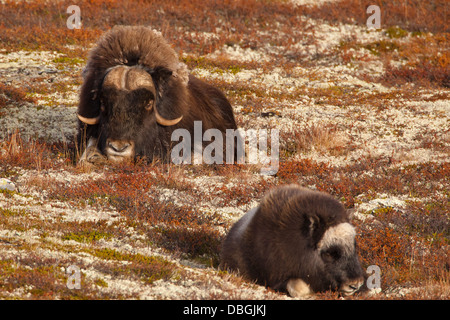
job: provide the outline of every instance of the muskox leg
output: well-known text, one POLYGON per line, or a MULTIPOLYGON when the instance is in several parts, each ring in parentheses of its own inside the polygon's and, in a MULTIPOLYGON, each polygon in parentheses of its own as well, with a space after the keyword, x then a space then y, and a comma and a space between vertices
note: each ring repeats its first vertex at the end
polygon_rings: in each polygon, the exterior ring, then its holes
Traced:
POLYGON ((96 138, 91 137, 88 141, 87 146, 85 150, 80 158, 79 163, 81 165, 95 164, 99 164, 107 160, 106 159, 106 158, 97 147, 98 142, 96 138))
POLYGON ((307 298, 311 296, 312 295, 312 291, 309 285, 302 280, 298 278, 293 278, 295 279, 290 279, 287 283, 286 288, 290 296, 296 298, 307 298))

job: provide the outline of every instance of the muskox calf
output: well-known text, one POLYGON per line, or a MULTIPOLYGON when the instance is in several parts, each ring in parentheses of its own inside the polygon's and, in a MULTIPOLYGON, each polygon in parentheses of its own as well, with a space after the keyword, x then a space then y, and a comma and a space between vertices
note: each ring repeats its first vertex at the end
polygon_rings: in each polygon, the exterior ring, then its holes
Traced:
POLYGON ((80 160, 95 163, 106 159, 116 161, 141 157, 151 160, 156 157, 167 161, 170 153, 172 132, 178 128, 187 129, 193 137, 194 121, 201 121, 203 132, 209 129, 217 129, 224 133, 229 129, 237 129, 231 105, 221 91, 189 74, 186 65, 180 62, 175 52, 160 34, 147 27, 139 26, 116 26, 102 37, 90 53, 84 73, 84 80, 81 89, 79 106, 77 111, 79 120, 78 141, 80 149, 87 148, 80 160))
POLYGON ((327 290, 338 290, 344 295, 350 295, 357 291, 363 283, 364 275, 355 250, 355 228, 350 224, 348 214, 342 204, 327 194, 302 188, 296 185, 288 185, 276 189, 266 195, 259 206, 249 211, 232 227, 223 244, 221 255, 221 268, 238 271, 242 276, 279 291, 287 292, 294 297, 306 297, 312 293, 327 290))

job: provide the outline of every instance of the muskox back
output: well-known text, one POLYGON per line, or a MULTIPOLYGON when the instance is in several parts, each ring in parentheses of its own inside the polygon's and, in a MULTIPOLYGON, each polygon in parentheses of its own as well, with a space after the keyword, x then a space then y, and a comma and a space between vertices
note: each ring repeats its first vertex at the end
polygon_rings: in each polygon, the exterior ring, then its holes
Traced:
POLYGON ((278 188, 267 194, 262 200, 260 205, 246 213, 232 228, 224 241, 221 254, 221 268, 237 271, 246 278, 280 291, 287 291, 293 296, 304 296, 310 293, 329 289, 342 291, 345 295, 353 293, 362 284, 363 274, 355 249, 355 232, 349 221, 348 213, 342 205, 328 194, 310 190, 293 185, 278 188))
POLYGON ((175 129, 186 129, 193 137, 195 121, 202 121, 202 133, 209 129, 218 129, 225 134, 226 129, 237 129, 232 108, 228 100, 221 91, 189 74, 186 65, 179 60, 174 50, 159 33, 149 28, 140 26, 117 26, 104 35, 90 52, 81 89, 78 110, 79 125, 78 140, 80 147, 88 146, 82 160, 95 162, 96 158, 106 157, 110 160, 119 161, 126 158, 144 157, 151 161, 154 157, 168 160, 172 145, 171 136, 175 129))
POLYGON ((189 76, 188 89, 193 99, 192 103, 196 104, 198 108, 193 108, 192 120, 203 120, 202 126, 207 129, 218 129, 223 132, 227 129, 235 129, 237 128, 232 107, 225 95, 220 90, 213 86, 208 84, 192 75, 189 76))

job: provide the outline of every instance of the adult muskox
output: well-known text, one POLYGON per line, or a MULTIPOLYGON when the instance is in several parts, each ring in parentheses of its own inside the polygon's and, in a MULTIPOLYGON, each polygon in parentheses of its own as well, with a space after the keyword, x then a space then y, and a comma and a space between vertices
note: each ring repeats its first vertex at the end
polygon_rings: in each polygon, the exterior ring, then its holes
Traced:
POLYGON ((186 129, 193 135, 194 121, 201 121, 203 131, 213 128, 218 129, 224 133, 226 129, 237 129, 231 105, 221 91, 189 74, 186 65, 180 62, 175 52, 157 31, 141 26, 116 26, 102 37, 90 53, 84 73, 84 80, 81 90, 78 111, 79 124, 78 128, 78 143, 81 148, 87 147, 80 160, 94 163, 106 159, 117 161, 134 158, 140 156, 151 160, 156 157, 168 161, 172 132, 178 128, 186 129))
POLYGON ((327 194, 302 188, 296 185, 288 185, 276 189, 266 195, 259 206, 246 213, 231 229, 223 243, 220 268, 239 271, 241 275, 258 283, 280 291, 288 292, 292 297, 305 297, 314 292, 329 290, 338 290, 344 295, 350 295, 357 291, 363 283, 364 275, 355 250, 355 230, 349 222, 348 214, 342 204, 327 194))

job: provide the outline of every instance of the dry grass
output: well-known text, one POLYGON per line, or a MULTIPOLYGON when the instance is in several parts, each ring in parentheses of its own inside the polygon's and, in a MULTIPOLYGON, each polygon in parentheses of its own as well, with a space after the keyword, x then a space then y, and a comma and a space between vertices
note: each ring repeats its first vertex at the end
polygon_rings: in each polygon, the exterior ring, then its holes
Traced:
POLYGON ((36 168, 38 171, 44 168, 53 167, 54 163, 49 158, 53 155, 46 145, 40 143, 35 141, 23 141, 20 136, 20 133, 16 132, 10 136, 7 140, 0 142, 0 158, 2 162, 4 171, 7 171, 9 163, 14 165, 27 168, 36 168))
MULTIPOLYGON (((3 108, 12 103, 22 103, 27 102, 34 103, 37 101, 36 100, 28 96, 27 93, 20 89, 11 87, 12 86, 7 86, 4 84, 0 83, 0 109, 3 108)), ((1 116, 1 112, 0 110, 0 114, 1 116)))
POLYGON ((343 154, 344 150, 349 143, 348 138, 345 137, 344 133, 339 132, 336 125, 312 124, 301 130, 297 130, 292 133, 285 133, 286 137, 281 137, 285 144, 282 148, 286 153, 288 155, 293 155, 298 153, 316 151, 320 153, 327 153, 336 156, 343 154))

